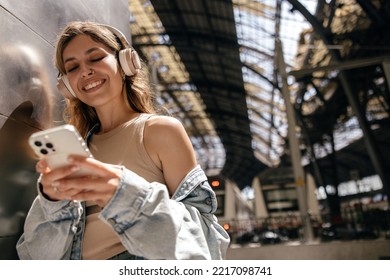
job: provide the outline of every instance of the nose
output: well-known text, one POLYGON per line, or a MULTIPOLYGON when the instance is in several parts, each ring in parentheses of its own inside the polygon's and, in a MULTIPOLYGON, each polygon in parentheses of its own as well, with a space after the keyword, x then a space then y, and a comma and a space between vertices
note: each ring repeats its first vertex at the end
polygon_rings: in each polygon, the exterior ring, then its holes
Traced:
POLYGON ((91 75, 94 74, 94 70, 89 66, 84 64, 83 66, 79 66, 82 68, 81 71, 82 69, 81 73, 82 77, 86 77, 91 75))

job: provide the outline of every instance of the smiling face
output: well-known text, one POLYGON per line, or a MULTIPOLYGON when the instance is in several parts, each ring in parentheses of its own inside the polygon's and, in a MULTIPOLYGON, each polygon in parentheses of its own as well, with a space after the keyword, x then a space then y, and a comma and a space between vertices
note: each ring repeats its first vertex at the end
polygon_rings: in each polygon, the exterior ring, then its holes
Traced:
POLYGON ((67 77, 73 90, 81 101, 91 106, 96 108, 110 103, 123 102, 123 97, 122 93, 123 87, 122 73, 114 53, 110 48, 103 44, 95 41, 88 35, 78 35, 72 39, 64 49, 63 54, 63 61, 67 77))

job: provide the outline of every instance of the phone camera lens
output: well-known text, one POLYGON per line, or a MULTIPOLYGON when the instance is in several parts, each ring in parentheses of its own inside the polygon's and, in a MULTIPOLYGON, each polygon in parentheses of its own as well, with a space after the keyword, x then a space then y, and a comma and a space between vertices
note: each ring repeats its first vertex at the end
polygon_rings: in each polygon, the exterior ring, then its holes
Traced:
POLYGON ((50 149, 52 149, 54 147, 52 143, 46 143, 46 147, 50 149))
POLYGON ((38 147, 42 146, 42 142, 38 141, 35 141, 34 144, 38 147))
POLYGON ((45 155, 49 153, 48 152, 46 149, 42 149, 40 150, 41 154, 45 155))

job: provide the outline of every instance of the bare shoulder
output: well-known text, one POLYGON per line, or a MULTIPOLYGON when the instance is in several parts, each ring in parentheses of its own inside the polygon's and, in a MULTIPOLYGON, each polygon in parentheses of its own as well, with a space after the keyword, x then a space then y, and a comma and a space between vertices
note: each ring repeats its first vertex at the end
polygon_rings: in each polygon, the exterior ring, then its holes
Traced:
POLYGON ((150 125, 164 125, 162 126, 169 125, 181 125, 181 122, 177 119, 173 117, 169 116, 158 115, 154 115, 147 120, 147 124, 150 125))
POLYGON ((177 119, 173 117, 167 116, 153 116, 146 121, 145 125, 145 129, 147 129, 149 134, 158 134, 161 136, 167 134, 178 133, 183 132, 185 131, 183 126, 181 122, 177 119))
POLYGON ((168 152, 169 150, 176 149, 181 146, 190 147, 190 141, 187 133, 184 127, 181 122, 177 119, 173 117, 165 116, 153 116, 147 120, 145 124, 144 135, 144 141, 147 149, 152 153, 157 153, 161 155, 161 151, 165 150, 168 152))
POLYGON ((167 116, 153 116, 146 121, 144 133, 144 141, 146 150, 155 162, 163 171, 168 188, 171 194, 174 193, 178 185, 188 172, 196 166, 196 157, 190 139, 181 122, 175 118, 167 116))

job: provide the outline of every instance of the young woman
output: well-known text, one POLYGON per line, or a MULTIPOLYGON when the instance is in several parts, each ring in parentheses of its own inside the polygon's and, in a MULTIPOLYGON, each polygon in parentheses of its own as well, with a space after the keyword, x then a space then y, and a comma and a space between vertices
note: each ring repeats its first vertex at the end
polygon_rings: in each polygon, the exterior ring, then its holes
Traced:
POLYGON ((74 125, 87 140, 94 159, 75 156, 69 157, 69 166, 50 170, 44 160, 38 161, 36 169, 41 174, 38 184, 38 194, 26 219, 24 233, 16 246, 20 259, 133 259, 137 258, 156 259, 224 259, 229 240, 228 235, 217 222, 213 213, 216 209, 216 198, 203 171, 197 164, 191 143, 181 123, 174 118, 155 114, 145 68, 142 68, 137 54, 128 44, 120 32, 112 27, 90 22, 72 22, 64 29, 57 42, 55 63, 60 73, 59 82, 65 84, 68 99, 65 114, 66 122, 74 125), (95 175, 78 178, 67 177, 82 167, 92 170, 95 175))

